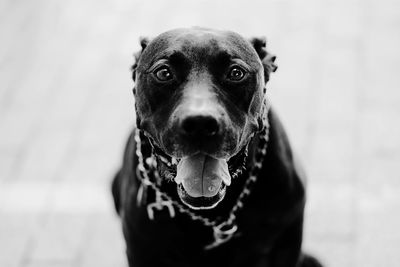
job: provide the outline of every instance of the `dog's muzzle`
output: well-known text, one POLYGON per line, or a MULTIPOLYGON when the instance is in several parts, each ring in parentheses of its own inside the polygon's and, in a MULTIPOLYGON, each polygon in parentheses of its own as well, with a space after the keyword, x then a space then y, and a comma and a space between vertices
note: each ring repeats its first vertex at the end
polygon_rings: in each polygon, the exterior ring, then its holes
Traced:
MULTIPOLYGON (((188 112, 187 113, 181 112, 175 116, 171 116, 174 120, 170 129, 162 135, 166 145, 161 147, 155 144, 156 150, 156 154, 164 154, 166 159, 171 158, 171 161, 167 160, 163 167, 160 167, 162 175, 175 181, 177 185, 177 193, 181 201, 192 209, 210 209, 215 207, 224 198, 227 188, 231 183, 231 168, 228 162, 237 152, 237 141, 234 137, 234 129, 226 126, 230 124, 223 120, 223 116, 219 114, 213 114, 210 112, 188 112), (172 164, 172 158, 176 158, 177 164, 172 164)), ((242 163, 238 166, 242 167, 242 163)), ((232 172, 236 173, 236 169, 232 172)))

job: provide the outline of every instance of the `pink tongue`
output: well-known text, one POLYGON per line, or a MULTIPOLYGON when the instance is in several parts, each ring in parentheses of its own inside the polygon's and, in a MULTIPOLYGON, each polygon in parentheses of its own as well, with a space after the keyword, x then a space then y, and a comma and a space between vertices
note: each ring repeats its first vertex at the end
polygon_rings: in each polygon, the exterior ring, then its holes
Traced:
POLYGON ((216 195, 221 187, 223 182, 228 185, 230 185, 231 178, 228 170, 228 166, 226 160, 216 159, 199 153, 199 154, 181 159, 177 167, 177 175, 174 180, 179 184, 181 181, 186 192, 192 197, 212 197, 216 195))

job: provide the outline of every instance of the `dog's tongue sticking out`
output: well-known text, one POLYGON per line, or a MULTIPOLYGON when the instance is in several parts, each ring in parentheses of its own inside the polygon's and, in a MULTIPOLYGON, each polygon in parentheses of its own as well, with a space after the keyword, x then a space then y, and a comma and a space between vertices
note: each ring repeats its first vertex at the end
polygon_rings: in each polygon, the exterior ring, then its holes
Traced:
POLYGON ((231 182, 231 177, 229 173, 227 161, 222 159, 216 159, 200 153, 189 157, 182 158, 177 167, 177 174, 174 181, 178 184, 182 183, 183 187, 188 195, 193 198, 202 197, 213 197, 218 194, 223 184, 224 183, 229 186, 231 182))

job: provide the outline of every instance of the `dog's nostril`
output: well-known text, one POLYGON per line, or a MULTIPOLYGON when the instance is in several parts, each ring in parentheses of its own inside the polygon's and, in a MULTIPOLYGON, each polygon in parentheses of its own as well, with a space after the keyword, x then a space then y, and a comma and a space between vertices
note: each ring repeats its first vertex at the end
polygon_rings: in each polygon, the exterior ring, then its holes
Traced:
POLYGON ((182 129, 185 134, 194 135, 199 135, 212 136, 218 133, 219 127, 218 122, 214 117, 210 116, 189 116, 183 120, 181 125, 182 129))
POLYGON ((205 119, 203 127, 203 131, 205 135, 212 136, 216 134, 218 132, 219 128, 217 120, 211 117, 210 117, 206 119, 205 119))
POLYGON ((186 118, 182 123, 182 127, 183 131, 187 134, 193 134, 196 130, 196 121, 192 118, 186 118))

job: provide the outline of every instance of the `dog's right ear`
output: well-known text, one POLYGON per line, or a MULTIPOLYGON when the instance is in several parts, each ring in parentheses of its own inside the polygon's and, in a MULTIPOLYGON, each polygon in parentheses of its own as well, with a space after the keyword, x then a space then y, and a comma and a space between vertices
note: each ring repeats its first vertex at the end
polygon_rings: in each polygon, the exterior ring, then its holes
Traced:
POLYGON ((134 56, 134 63, 131 68, 132 72, 132 77, 135 82, 136 76, 136 72, 137 64, 139 60, 141 54, 145 49, 150 41, 151 40, 147 37, 140 37, 140 40, 141 50, 135 53, 134 56))

